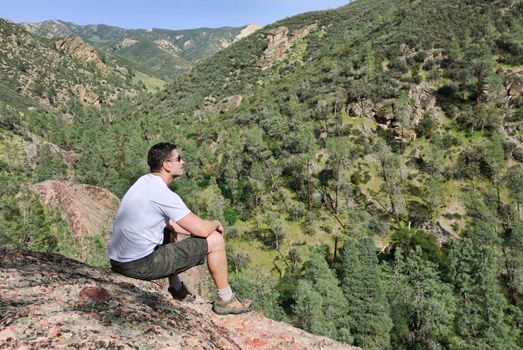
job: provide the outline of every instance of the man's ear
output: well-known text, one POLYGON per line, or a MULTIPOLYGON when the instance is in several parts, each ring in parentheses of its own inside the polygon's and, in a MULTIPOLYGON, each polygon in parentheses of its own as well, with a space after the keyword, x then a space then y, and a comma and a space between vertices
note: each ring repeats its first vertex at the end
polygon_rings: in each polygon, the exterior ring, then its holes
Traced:
POLYGON ((163 161, 162 165, 162 169, 167 172, 169 172, 171 168, 170 167, 170 163, 166 161, 163 161))

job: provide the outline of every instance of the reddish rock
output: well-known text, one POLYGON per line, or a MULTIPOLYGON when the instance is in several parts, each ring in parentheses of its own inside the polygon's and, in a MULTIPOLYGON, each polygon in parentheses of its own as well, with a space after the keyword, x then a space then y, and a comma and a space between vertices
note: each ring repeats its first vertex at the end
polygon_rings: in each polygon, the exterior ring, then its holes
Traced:
POLYGON ((267 344, 269 342, 265 339, 259 338, 247 338, 246 342, 245 343, 251 348, 258 348, 267 344))
POLYGON ((0 332, 0 342, 13 341, 17 339, 15 331, 17 329, 14 327, 7 327, 1 331, 0 332))
POLYGON ((54 326, 50 328, 48 332, 48 337, 58 337, 61 333, 61 327, 57 326, 54 326))
POLYGON ((97 302, 100 301, 108 301, 110 298, 110 294, 106 289, 99 287, 86 287, 81 290, 79 296, 80 294, 80 301, 86 302, 93 301, 97 302))
POLYGON ((211 312, 211 302, 198 297, 194 303, 181 303, 173 300, 166 287, 157 283, 135 280, 113 273, 109 269, 95 268, 59 255, 29 252, 13 253, 0 247, 0 256, 12 256, 11 260, 0 260, 0 293, 5 304, 5 318, 9 318, 16 327, 7 327, 0 331, 0 348, 16 349, 24 346, 31 349, 47 348, 52 349, 129 349, 133 348, 148 349, 258 349, 262 350, 277 349, 308 349, 351 350, 358 349, 346 344, 338 343, 325 337, 313 335, 284 323, 271 320, 256 312, 240 315, 219 316, 211 312), (78 304, 78 295, 83 302, 78 304), (102 304, 95 301, 110 301, 102 304), (128 288, 131 283, 134 287, 128 288))

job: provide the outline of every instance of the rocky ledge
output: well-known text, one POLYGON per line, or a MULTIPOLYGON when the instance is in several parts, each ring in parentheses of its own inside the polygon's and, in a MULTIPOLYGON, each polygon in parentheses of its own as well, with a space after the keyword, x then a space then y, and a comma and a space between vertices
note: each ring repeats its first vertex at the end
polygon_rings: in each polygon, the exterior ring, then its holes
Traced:
POLYGON ((315 336, 286 324, 268 319, 256 312, 235 316, 219 316, 212 313, 210 302, 199 298, 193 303, 184 303, 173 300, 160 283, 133 280, 113 273, 107 269, 95 268, 59 255, 11 251, 0 248, 0 349, 27 349, 42 348, 65 349, 98 349, 102 348, 121 349, 356 349, 347 345, 337 343, 327 338, 315 336))

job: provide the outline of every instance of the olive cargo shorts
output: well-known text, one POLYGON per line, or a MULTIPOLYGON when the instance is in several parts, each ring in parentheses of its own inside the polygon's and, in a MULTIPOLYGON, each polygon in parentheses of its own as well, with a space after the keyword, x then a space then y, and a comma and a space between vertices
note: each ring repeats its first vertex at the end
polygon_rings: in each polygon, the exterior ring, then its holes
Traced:
POLYGON ((144 280, 152 280, 167 277, 171 275, 180 273, 192 267, 203 264, 205 262, 208 250, 207 239, 198 237, 189 237, 180 241, 165 244, 156 247, 152 253, 142 258, 132 261, 123 263, 112 260, 110 261, 113 271, 129 277, 144 280))

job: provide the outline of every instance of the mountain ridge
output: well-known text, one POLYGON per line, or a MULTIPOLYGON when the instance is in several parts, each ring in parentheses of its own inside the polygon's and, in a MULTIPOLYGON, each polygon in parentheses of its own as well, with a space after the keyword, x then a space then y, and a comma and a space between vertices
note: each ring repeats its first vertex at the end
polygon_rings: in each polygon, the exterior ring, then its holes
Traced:
POLYGON ((145 67, 150 72, 163 79, 170 79, 189 70, 194 65, 237 40, 243 30, 242 37, 246 36, 245 28, 249 34, 260 27, 256 25, 249 25, 241 27, 198 28, 192 29, 171 30, 158 28, 140 29, 126 29, 103 24, 78 25, 71 22, 66 22, 59 20, 50 20, 37 23, 24 22, 19 24, 31 33, 50 38, 69 36, 77 36, 97 47, 104 50, 109 50, 145 67), (165 44, 172 49, 165 50, 165 44))

